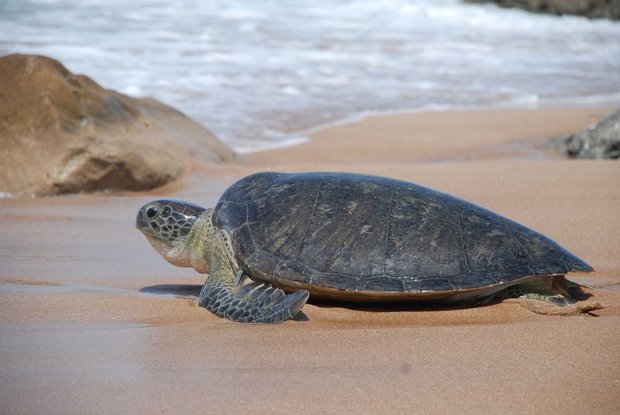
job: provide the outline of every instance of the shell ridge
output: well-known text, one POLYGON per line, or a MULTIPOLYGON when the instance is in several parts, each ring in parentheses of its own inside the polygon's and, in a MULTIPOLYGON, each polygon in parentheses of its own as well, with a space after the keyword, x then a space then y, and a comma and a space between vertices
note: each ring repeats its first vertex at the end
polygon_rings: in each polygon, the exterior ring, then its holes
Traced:
POLYGON ((457 217, 457 221, 459 229, 459 235, 461 243, 463 254, 464 260, 468 271, 467 274, 473 273, 472 272, 469 262, 469 258, 468 258, 466 246, 464 238, 463 229, 461 221, 461 216, 456 207, 450 200, 449 202, 451 206, 452 206, 455 211, 457 217))
POLYGON ((321 179, 318 183, 315 197, 312 209, 307 222, 306 226, 300 239, 299 244, 294 255, 294 259, 297 259, 301 252, 306 235, 312 221, 313 215, 314 217, 316 207, 317 207, 323 181, 321 179))
MULTIPOLYGON (((236 201, 223 200, 222 203, 233 204, 237 205, 242 206, 245 208, 245 222, 235 228, 231 229, 231 232, 234 232, 246 225, 248 225, 248 229, 249 227, 249 217, 248 210, 249 208, 247 203, 235 202, 236 201)), ((220 212, 218 210, 218 218, 220 212)))
POLYGON ((514 240, 516 240, 520 247, 521 247, 531 260, 531 261, 535 261, 535 260, 530 253, 523 244, 513 231, 512 227, 507 224, 504 224, 504 226, 507 230, 514 240))
POLYGON ((276 279, 276 273, 284 261, 283 259, 276 257, 279 260, 275 267, 273 269, 271 273, 271 281, 275 281, 276 279))
POLYGON ((388 215, 388 223, 387 227, 388 227, 386 234, 385 243, 383 254, 384 261, 381 272, 384 274, 386 273, 387 265, 387 255, 389 244, 390 236, 392 225, 392 213, 393 207, 395 200, 397 189, 393 189, 392 193, 388 215))
POLYGON ((566 252, 565 254, 563 254, 559 260, 566 268, 568 273, 571 269, 572 269, 574 265, 569 262, 567 256, 566 252))

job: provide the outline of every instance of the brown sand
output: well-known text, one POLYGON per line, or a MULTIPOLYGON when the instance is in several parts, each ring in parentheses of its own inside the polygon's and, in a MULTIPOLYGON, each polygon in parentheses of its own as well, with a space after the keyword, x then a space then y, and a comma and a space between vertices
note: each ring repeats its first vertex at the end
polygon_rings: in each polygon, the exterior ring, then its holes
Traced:
POLYGON ((309 144, 248 156, 248 166, 199 167, 184 181, 148 195, 96 195, 41 199, 0 200, 0 400, 3 413, 91 413, 114 414, 143 413, 445 413, 582 413, 611 414, 620 413, 620 201, 620 163, 608 161, 534 160, 545 152, 532 149, 538 138, 583 128, 606 111, 593 109, 471 111, 374 117, 359 123, 317 131, 309 144), (543 232, 595 266, 594 274, 573 274, 571 279, 594 286, 593 298, 609 306, 591 316, 565 317, 536 315, 515 302, 452 310, 385 310, 308 305, 303 309, 307 320, 272 326, 256 326, 222 321, 195 304, 202 276, 165 264, 133 227, 135 212, 146 201, 163 195, 212 205, 230 182, 252 171, 265 170, 349 170, 403 178, 464 197, 543 232))

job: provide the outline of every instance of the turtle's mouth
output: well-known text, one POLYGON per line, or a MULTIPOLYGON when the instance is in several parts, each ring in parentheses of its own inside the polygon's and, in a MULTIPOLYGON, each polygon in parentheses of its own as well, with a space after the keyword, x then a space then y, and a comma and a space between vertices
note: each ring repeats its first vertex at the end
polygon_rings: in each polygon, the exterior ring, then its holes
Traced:
POLYGON ((142 212, 137 215, 135 227, 146 237, 149 242, 157 251, 161 253, 163 249, 169 249, 168 243, 151 227, 150 222, 145 219, 142 212))
POLYGON ((145 219, 142 210, 140 210, 137 215, 136 219, 136 223, 135 225, 137 229, 144 233, 154 234, 152 233, 154 232, 150 229, 149 224, 145 219))
POLYGON ((155 235, 152 231, 148 232, 144 232, 144 233, 148 241, 153 247, 156 251, 160 253, 162 256, 168 260, 170 255, 170 252, 172 248, 167 242, 162 240, 155 235))
POLYGON ((142 230, 146 238, 153 248, 167 261, 175 266, 184 267, 192 267, 192 261, 191 252, 187 250, 186 239, 179 240, 177 243, 173 243, 158 236, 157 233, 148 228, 142 230))

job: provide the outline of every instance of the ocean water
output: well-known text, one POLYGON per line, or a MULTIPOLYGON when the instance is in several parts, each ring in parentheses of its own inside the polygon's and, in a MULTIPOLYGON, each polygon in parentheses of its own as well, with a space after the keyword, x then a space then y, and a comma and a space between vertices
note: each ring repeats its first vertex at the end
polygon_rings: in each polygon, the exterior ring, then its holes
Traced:
POLYGON ((43 54, 58 59, 72 71, 88 75, 104 86, 137 97, 151 96, 177 108, 202 123, 240 152, 280 146, 304 140, 302 131, 369 113, 465 107, 620 104, 620 24, 605 20, 539 15, 485 5, 465 5, 456 0, 360 0, 338 1, 316 0, 266 0, 254 2, 237 0, 132 0, 0 0, 0 55, 15 53, 43 54))

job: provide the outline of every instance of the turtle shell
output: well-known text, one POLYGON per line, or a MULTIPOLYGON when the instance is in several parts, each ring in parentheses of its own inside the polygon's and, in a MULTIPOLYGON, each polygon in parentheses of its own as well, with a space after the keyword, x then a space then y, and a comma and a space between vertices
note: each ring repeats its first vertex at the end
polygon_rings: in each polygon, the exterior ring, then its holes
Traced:
POLYGON ((315 297, 376 301, 401 299, 454 301, 486 296, 529 278, 564 274, 570 271, 592 271, 590 266, 548 238, 530 229, 481 207, 452 196, 411 183, 388 178, 346 173, 305 173, 301 174, 259 173, 242 179, 226 190, 212 213, 214 225, 229 232, 238 264, 251 279, 267 282, 287 290, 306 289, 315 297))

